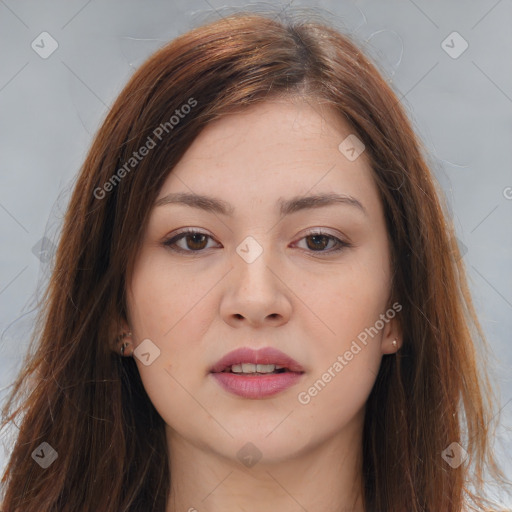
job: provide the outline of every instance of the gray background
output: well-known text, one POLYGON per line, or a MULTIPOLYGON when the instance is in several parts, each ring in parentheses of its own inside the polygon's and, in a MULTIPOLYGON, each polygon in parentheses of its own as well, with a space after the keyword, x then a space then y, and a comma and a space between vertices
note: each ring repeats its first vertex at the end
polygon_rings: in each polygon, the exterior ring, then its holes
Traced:
MULTIPOLYGON (((51 254, 74 179, 97 130, 118 93, 145 58, 169 40, 206 20, 213 20, 247 4, 200 0, 186 1, 106 1, 94 0, 30 1, 0 0, 0 234, 3 249, 0 253, 0 400, 21 364, 33 321, 37 298, 48 277, 50 265, 44 251, 51 254), (42 49, 41 32, 49 32, 59 46, 48 58, 42 58, 31 46, 33 41, 42 49)), ((414 127, 425 144, 430 163, 446 195, 464 256, 474 300, 495 357, 491 370, 500 386, 502 424, 496 435, 496 449, 511 479, 512 429, 512 349, 510 334, 512 327, 512 77, 510 56, 512 52, 512 4, 510 0, 455 1, 371 0, 344 2, 292 2, 292 6, 319 7, 341 29, 352 33, 377 63, 404 104, 414 127), (461 55, 462 41, 449 35, 456 30, 469 45, 461 55)), ((0 469, 5 463, 5 453, 11 442, 4 437, 0 458, 0 469)), ((257 4, 261 10, 271 4, 257 4)))

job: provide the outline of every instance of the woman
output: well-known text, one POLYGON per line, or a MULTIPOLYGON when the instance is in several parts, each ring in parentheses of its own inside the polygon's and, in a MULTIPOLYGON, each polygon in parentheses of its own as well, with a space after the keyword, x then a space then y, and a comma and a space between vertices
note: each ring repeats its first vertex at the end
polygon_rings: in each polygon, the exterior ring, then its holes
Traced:
POLYGON ((506 483, 491 454, 492 401, 485 373, 476 369, 476 343, 486 346, 470 298, 456 242, 417 139, 393 91, 352 41, 325 24, 301 22, 287 24, 265 16, 240 13, 190 31, 159 50, 136 72, 118 98, 98 132, 82 168, 69 205, 37 335, 37 348, 20 376, 4 409, 4 425, 22 415, 17 439, 4 478, 3 511, 145 511, 296 510, 374 512, 489 510, 494 505, 483 497, 483 469, 506 483))

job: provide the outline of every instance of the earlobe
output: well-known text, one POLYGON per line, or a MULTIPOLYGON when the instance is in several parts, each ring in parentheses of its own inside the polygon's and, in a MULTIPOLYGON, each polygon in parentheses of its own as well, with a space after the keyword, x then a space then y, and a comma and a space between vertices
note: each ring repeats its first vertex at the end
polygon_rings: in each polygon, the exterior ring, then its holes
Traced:
POLYGON ((130 349, 129 351, 128 347, 134 344, 131 339, 132 333, 127 321, 124 318, 112 323, 112 329, 109 335, 109 341, 110 347, 112 351, 118 354, 125 355, 129 355, 130 349))
POLYGON ((390 354, 397 353, 400 349, 402 344, 400 339, 395 338, 391 337, 392 338, 385 338, 387 337, 383 338, 381 347, 384 354, 390 354))
POLYGON ((131 338, 133 333, 129 332, 125 332, 119 335, 117 340, 118 352, 122 356, 131 357, 133 353, 133 344, 131 338))
POLYGON ((400 349, 402 345, 402 334, 399 322, 395 319, 392 319, 386 326, 384 331, 384 335, 382 339, 381 346, 383 354, 390 354, 397 353, 400 349))

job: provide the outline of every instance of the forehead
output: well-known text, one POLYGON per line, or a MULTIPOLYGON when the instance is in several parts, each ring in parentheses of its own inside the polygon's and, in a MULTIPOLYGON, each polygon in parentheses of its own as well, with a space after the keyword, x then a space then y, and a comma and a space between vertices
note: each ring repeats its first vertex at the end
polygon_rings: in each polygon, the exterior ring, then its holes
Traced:
POLYGON ((339 146, 349 137, 354 137, 353 131, 333 110, 317 102, 279 99, 254 105, 239 113, 227 115, 209 124, 199 135, 169 175, 156 201, 171 193, 194 193, 221 197, 234 206, 235 211, 266 202, 276 203, 291 196, 318 193, 334 192, 352 196, 361 196, 369 203, 378 201, 377 191, 373 180, 370 162, 364 151, 355 159, 350 160, 339 146))

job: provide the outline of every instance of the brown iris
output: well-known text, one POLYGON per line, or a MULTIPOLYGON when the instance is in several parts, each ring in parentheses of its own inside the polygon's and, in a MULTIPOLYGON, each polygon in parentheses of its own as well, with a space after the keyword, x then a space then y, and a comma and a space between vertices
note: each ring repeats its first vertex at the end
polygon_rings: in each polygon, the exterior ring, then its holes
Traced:
POLYGON ((204 234, 200 233, 195 233, 193 234, 189 234, 184 237, 187 241, 187 247, 188 247, 193 250, 200 250, 205 248, 207 243, 207 240, 208 236, 204 234), (193 240, 193 242, 189 244, 189 240, 193 240), (204 242, 204 245, 200 245, 203 244, 204 242))
POLYGON ((330 238, 330 237, 326 235, 316 234, 314 235, 310 235, 306 237, 308 247, 314 250, 323 249, 328 245, 330 238), (310 247, 309 240, 313 240, 311 239, 316 239, 315 245, 311 246, 310 247))

